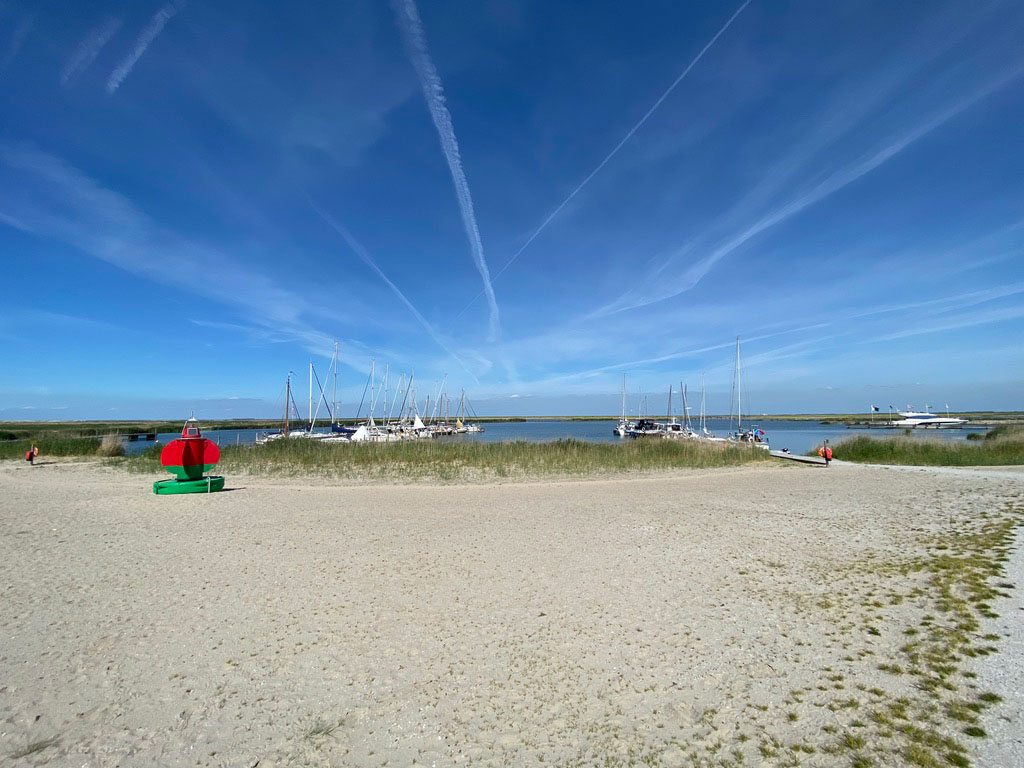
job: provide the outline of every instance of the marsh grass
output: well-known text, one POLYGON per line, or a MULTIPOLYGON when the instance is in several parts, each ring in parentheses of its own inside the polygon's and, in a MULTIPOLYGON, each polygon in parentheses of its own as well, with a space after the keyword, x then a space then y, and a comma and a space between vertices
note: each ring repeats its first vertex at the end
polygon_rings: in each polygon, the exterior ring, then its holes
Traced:
POLYGON ((96 437, 79 438, 75 437, 52 436, 35 439, 0 440, 0 459, 22 459, 29 448, 34 445, 39 448, 40 460, 50 457, 95 456, 101 444, 100 438, 96 437))
POLYGON ((1009 424, 997 426, 987 431, 984 436, 984 441, 1002 441, 1013 440, 1024 441, 1024 425, 1016 424, 1009 424))
POLYGON ((834 447, 834 458, 852 462, 928 466, 988 466, 1024 464, 1024 431, 1019 428, 1001 427, 1001 436, 970 443, 898 437, 882 439, 865 436, 859 436, 842 441, 834 447))
POLYGON ((124 446, 121 438, 117 435, 106 435, 101 440, 96 452, 98 456, 109 457, 123 456, 125 452, 124 446))
MULTIPOLYGON (((691 468, 712 468, 771 462, 767 452, 754 447, 711 444, 683 441, 632 441, 621 444, 592 443, 573 439, 542 443, 520 441, 491 443, 432 441, 410 441, 380 444, 368 443, 326 444, 311 440, 298 439, 277 441, 258 446, 228 446, 222 449, 216 472, 302 476, 307 475, 376 480, 460 482, 464 481, 563 476, 571 477, 691 468)), ((158 446, 120 462, 133 471, 161 472, 158 446)))

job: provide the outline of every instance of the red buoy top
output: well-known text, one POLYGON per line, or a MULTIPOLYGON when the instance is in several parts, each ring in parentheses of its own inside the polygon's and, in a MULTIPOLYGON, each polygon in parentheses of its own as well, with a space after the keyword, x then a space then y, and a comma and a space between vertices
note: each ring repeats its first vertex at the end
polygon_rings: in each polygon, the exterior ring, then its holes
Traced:
POLYGON ((164 447, 161 453, 161 464, 180 480, 199 479, 219 461, 219 449, 216 444, 202 437, 198 422, 192 417, 185 422, 181 438, 173 440, 164 447))

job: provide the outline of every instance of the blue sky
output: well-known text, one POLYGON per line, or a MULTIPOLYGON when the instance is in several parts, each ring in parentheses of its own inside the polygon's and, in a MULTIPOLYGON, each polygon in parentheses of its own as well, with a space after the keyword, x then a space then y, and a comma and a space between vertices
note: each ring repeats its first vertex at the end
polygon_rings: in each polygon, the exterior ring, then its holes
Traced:
POLYGON ((623 372, 632 398, 707 378, 710 410, 728 411, 735 337, 740 335, 752 411, 865 411, 871 404, 962 409, 1024 409, 1024 145, 1024 5, 1018 2, 687 2, 593 3, 488 1, 459 3, 13 2, 0 2, 0 197, 0 419, 101 418, 264 416, 277 413, 287 371, 326 370, 335 339, 340 343, 339 398, 357 402, 372 360, 416 375, 422 397, 447 373, 451 392, 466 387, 481 414, 617 413, 623 372))

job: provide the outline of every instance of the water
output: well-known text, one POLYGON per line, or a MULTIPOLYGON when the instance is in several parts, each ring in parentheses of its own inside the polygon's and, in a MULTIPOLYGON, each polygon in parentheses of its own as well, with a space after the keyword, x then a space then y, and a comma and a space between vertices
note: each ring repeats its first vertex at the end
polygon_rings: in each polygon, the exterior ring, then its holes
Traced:
MULTIPOLYGON (((612 433, 618 419, 606 421, 567 421, 555 420, 485 423, 483 433, 458 435, 437 439, 454 441, 496 442, 518 440, 533 442, 546 442, 569 438, 591 442, 617 443, 623 441, 612 433)), ((817 422, 764 420, 747 422, 746 427, 756 424, 767 433, 772 449, 780 450, 787 447, 791 453, 802 454, 815 449, 826 438, 833 444, 850 437, 867 434, 873 437, 890 438, 904 435, 901 429, 861 429, 817 422)), ((240 430, 204 430, 203 435, 221 446, 253 444, 259 435, 265 434, 267 430, 244 429, 240 430)), ((961 429, 939 430, 916 430, 912 433, 915 438, 935 440, 965 440, 969 433, 986 431, 986 427, 969 427, 961 429)), ((725 419, 709 419, 707 428, 718 436, 725 436, 730 430, 730 424, 725 419)), ((137 454, 152 446, 153 442, 125 442, 126 454, 137 454)), ((165 444, 180 436, 179 432, 158 434, 159 444, 165 444)))

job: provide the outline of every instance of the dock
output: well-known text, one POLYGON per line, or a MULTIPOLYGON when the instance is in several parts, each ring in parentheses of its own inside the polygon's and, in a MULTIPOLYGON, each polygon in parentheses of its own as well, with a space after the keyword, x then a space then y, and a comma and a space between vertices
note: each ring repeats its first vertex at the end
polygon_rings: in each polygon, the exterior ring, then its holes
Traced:
POLYGON ((823 457, 810 456, 806 456, 775 450, 769 452, 772 457, 791 460, 803 463, 819 465, 824 466, 826 462, 823 457))

